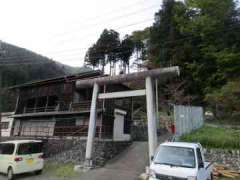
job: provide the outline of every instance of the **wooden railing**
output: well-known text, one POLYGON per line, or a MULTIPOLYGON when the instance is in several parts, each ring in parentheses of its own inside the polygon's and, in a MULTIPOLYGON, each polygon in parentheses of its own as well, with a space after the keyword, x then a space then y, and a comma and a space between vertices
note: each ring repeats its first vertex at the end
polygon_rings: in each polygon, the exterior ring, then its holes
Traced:
POLYGON ((58 106, 50 106, 46 107, 42 107, 30 108, 24 108, 24 113, 28 113, 41 112, 47 112, 58 111, 58 106))
MULTIPOLYGON (((12 131, 15 136, 31 136, 35 137, 36 136, 40 137, 63 136, 79 136, 86 137, 88 134, 88 125, 74 126, 57 126, 53 127, 45 126, 36 126, 32 125, 32 126, 17 128, 13 128, 12 131)), ((112 127, 113 126, 96 126, 96 137, 111 137, 113 132, 112 127)))
MULTIPOLYGON (((24 107, 23 112, 24 113, 31 113, 48 112, 60 112, 65 111, 74 112, 89 111, 91 106, 91 101, 83 101, 79 103, 71 103, 66 106, 67 105, 63 106, 58 104, 57 106, 52 106, 40 107, 30 108, 24 107)), ((102 101, 98 101, 98 102, 97 106, 99 110, 100 109, 102 108, 102 101)))

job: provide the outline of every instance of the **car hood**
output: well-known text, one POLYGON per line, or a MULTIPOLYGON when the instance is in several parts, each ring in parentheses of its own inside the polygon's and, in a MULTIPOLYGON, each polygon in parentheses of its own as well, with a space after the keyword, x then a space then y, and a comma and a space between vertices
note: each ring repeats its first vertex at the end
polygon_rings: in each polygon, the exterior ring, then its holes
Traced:
POLYGON ((151 170, 154 170, 155 173, 163 175, 178 177, 182 178, 186 178, 190 176, 196 176, 197 174, 197 169, 195 168, 176 167, 174 166, 164 165, 156 164, 152 163, 150 167, 151 170))

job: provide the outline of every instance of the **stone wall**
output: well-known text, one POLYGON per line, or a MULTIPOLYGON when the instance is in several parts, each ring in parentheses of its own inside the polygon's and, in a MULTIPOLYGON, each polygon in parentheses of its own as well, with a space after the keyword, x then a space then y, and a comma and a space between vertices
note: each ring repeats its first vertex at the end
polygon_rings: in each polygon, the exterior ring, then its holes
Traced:
POLYGON ((218 164, 222 164, 227 167, 231 169, 239 171, 240 169, 240 150, 232 150, 214 149, 205 149, 205 157, 207 161, 210 161, 218 164))
MULTIPOLYGON (((56 138, 54 139, 39 139, 43 141, 44 145, 43 149, 44 155, 47 161, 53 161, 57 163, 65 163, 70 162, 75 164, 79 164, 83 163, 85 159, 86 141, 85 139, 78 139, 80 138, 71 139, 63 138, 65 139, 56 138)), ((93 148, 93 165, 96 166, 103 166, 106 162, 114 157, 129 146, 132 142, 116 142, 109 140, 102 140, 98 139, 100 140, 95 140, 93 148)), ((21 139, 37 139, 37 138, 15 137, 9 137, 3 138, 3 136, 0 140, 1 141, 21 139)))
POLYGON ((131 137, 133 141, 147 141, 148 139, 148 130, 147 125, 132 125, 131 128, 131 137))
MULTIPOLYGON (((147 125, 132 125, 131 128, 131 137, 133 141, 148 141, 148 129, 147 125)), ((165 135, 163 134, 168 134, 168 132, 166 128, 163 128, 161 127, 157 129, 157 132, 158 136, 165 135)))
MULTIPOLYGON (((96 166, 103 166, 106 162, 114 157, 126 148, 132 143, 128 142, 123 142, 103 141, 95 141, 93 148, 93 165, 96 166)), ((53 161, 60 163, 64 163, 71 162, 75 164, 83 164, 83 163, 85 159, 86 141, 84 140, 77 141, 75 140, 73 148, 72 148, 68 150, 50 157, 48 160, 53 161)))

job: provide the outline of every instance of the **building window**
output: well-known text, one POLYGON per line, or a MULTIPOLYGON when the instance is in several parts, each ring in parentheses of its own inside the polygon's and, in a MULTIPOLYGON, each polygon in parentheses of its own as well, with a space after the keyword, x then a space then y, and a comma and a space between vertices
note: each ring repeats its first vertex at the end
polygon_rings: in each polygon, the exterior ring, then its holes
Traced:
POLYGON ((28 99, 27 102, 27 108, 34 108, 35 103, 35 99, 33 97, 32 99, 28 99))
POLYGON ((57 106, 58 102, 58 97, 56 96, 49 96, 48 105, 49 106, 57 106))
POLYGON ((45 96, 43 97, 39 97, 37 101, 37 108, 41 108, 44 107, 45 108, 47 101, 47 97, 45 96))
POLYGON ((9 122, 2 122, 0 125, 1 125, 1 129, 8 129, 9 127, 9 122))

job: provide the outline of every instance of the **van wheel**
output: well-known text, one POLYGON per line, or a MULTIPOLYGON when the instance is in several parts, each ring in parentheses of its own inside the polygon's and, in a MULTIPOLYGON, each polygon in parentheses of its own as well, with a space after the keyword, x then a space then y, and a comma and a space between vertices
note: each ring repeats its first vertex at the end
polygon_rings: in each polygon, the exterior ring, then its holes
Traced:
POLYGON ((7 174, 8 180, 13 180, 14 179, 14 175, 12 167, 9 167, 8 170, 7 174))
POLYGON ((39 171, 35 171, 36 176, 37 175, 40 175, 42 172, 42 170, 37 170, 39 171))

